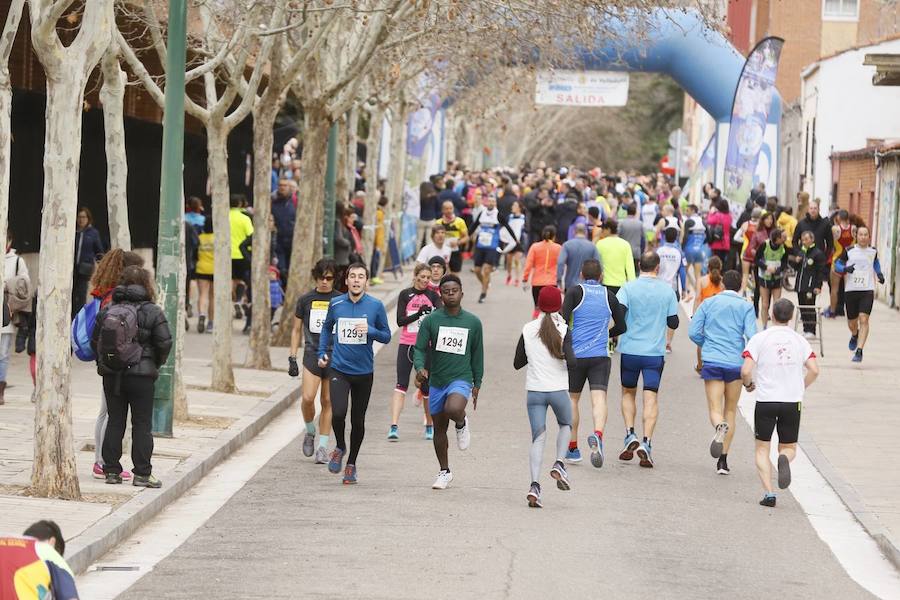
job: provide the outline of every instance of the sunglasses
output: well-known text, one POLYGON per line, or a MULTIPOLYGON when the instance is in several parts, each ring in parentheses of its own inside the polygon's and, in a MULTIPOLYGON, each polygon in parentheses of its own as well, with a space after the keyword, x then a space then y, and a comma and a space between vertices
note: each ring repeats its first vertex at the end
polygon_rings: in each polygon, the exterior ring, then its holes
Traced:
POLYGON ((326 281, 332 281, 335 279, 333 275, 325 275, 318 278, 321 280, 326 281))

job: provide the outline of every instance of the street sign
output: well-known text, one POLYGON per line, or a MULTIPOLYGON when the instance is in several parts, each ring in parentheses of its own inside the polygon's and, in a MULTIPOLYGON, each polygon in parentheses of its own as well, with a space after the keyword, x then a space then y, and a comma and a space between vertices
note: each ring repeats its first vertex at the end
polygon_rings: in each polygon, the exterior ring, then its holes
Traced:
POLYGON ((541 105, 601 107, 608 106, 624 106, 627 102, 630 76, 626 73, 601 71, 579 71, 555 70, 538 72, 536 85, 535 104, 541 105))

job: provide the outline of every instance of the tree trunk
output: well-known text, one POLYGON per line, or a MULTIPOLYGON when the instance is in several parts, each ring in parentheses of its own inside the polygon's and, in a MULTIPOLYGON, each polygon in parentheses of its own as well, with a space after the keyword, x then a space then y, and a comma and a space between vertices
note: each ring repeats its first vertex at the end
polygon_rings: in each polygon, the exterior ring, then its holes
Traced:
POLYGON ((100 99, 103 108, 107 170, 106 186, 110 235, 112 246, 128 250, 132 249, 128 217, 127 194, 127 165, 124 124, 124 99, 127 76, 120 66, 115 44, 111 44, 101 60, 101 66, 103 74, 103 84, 100 91, 100 99))
MULTIPOLYGON (((285 306, 294 307, 299 297, 312 286, 311 268, 322 255, 323 241, 322 223, 324 211, 324 186, 327 157, 327 143, 331 121, 325 111, 318 107, 310 106, 305 114, 305 125, 304 129, 300 187, 290 262, 291 266, 285 297, 285 306)), ((290 343, 290 335, 293 324, 291 319, 282 319, 274 341, 277 345, 286 346, 290 343)))
POLYGON ((335 196, 336 202, 344 205, 349 206, 350 202, 350 194, 351 188, 348 179, 348 164, 349 160, 348 151, 348 134, 349 130, 348 117, 349 116, 345 115, 337 121, 338 125, 338 129, 336 155, 336 187, 335 196))
POLYGON ((47 92, 41 249, 39 261, 39 279, 41 290, 36 334, 37 360, 34 459, 31 480, 34 495, 76 500, 81 498, 75 458, 70 397, 71 351, 68 344, 59 342, 69 338, 71 317, 75 232, 82 129, 82 110, 84 79, 68 72, 66 79, 47 78, 47 92))
POLYGON ((404 196, 407 156, 406 149, 407 135, 406 118, 409 114, 402 104, 392 110, 390 149, 391 147, 391 160, 389 166, 387 186, 388 192, 388 213, 398 220, 404 208, 404 196))
POLYGON ((233 392, 235 388, 232 364, 232 336, 233 322, 231 259, 231 240, 229 214, 229 186, 227 166, 227 135, 222 118, 211 118, 207 124, 208 171, 212 196, 212 214, 214 237, 214 282, 215 310, 216 316, 213 335, 214 344, 212 362, 212 377, 211 386, 213 390, 224 392, 233 392))
MULTIPOLYGON (((366 147, 366 193, 364 213, 365 223, 363 234, 364 256, 370 258, 373 254, 377 206, 379 197, 378 190, 378 165, 380 153, 384 110, 377 106, 370 114, 370 123, 366 147)), ((380 263, 384 262, 383 255, 380 263)))
POLYGON ((347 134, 346 175, 350 192, 351 194, 355 192, 356 175, 356 171, 358 159, 358 151, 357 147, 358 143, 359 115, 359 108, 355 106, 348 112, 347 119, 347 134))
MULTIPOLYGON (((271 327, 270 323, 271 303, 269 288, 268 266, 270 262, 271 234, 269 223, 271 212, 271 159, 274 142, 274 125, 281 103, 263 105, 254 113, 253 124, 254 168, 254 229, 252 259, 253 316, 249 344, 249 354, 246 364, 247 368, 264 369, 271 368, 270 346, 271 340, 271 327)), ((289 316, 293 314, 286 304, 282 314, 282 320, 293 321, 289 316)))
MULTIPOLYGON (((4 25, 0 45, 0 239, 5 240, 7 236, 10 176, 11 144, 12 137, 11 130, 11 115, 12 89, 8 64, 9 56, 15 40, 24 9, 24 0, 13 0, 10 4, 4 25)), ((0 290, 4 285, 4 273, 0 269, 0 290)))

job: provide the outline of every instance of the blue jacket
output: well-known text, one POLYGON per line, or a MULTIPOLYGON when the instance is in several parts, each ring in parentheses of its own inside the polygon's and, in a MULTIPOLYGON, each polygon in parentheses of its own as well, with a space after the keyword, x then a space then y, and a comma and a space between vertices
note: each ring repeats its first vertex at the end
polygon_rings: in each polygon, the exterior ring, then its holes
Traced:
POLYGON ((80 247, 80 255, 74 257, 75 264, 86 263, 93 264, 102 257, 106 250, 97 229, 90 225, 81 231, 76 232, 75 241, 76 255, 80 247))
POLYGON ((702 302, 692 319, 689 330, 689 338, 701 348, 701 355, 703 362, 729 367, 740 367, 743 363, 742 353, 748 340, 757 332, 756 318, 752 304, 740 297, 737 292, 726 290, 702 302))
POLYGON ((347 375, 366 375, 374 372, 374 355, 372 346, 374 340, 387 345, 392 336, 384 305, 381 301, 365 293, 356 303, 350 301, 348 293, 332 298, 322 329, 319 341, 318 357, 322 359, 327 353, 328 348, 333 347, 330 359, 330 367, 347 375), (362 343, 347 343, 340 340, 352 340, 353 336, 348 334, 352 328, 352 323, 341 322, 345 319, 359 319, 364 317, 368 324, 368 334, 362 343))
MULTIPOLYGON (((291 196, 283 198, 276 193, 272 194, 271 208, 271 212, 277 232, 275 237, 283 248, 290 248, 292 244, 295 222, 296 209, 291 196)), ((285 265, 279 265, 280 268, 285 265)))

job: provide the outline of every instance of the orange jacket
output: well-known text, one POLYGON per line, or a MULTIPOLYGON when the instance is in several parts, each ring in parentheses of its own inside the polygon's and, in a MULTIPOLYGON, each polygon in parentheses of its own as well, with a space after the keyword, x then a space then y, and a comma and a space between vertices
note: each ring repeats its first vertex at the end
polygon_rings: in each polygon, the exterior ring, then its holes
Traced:
POLYGON ((556 285, 557 279, 557 262, 562 246, 552 241, 541 241, 532 245, 529 250, 526 261, 524 273, 524 282, 531 278, 532 286, 539 286, 556 285), (531 277, 533 271, 533 279, 531 277))

